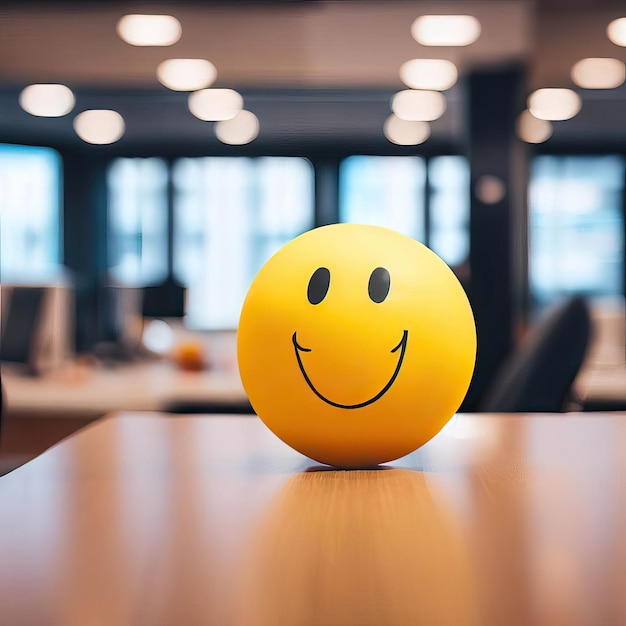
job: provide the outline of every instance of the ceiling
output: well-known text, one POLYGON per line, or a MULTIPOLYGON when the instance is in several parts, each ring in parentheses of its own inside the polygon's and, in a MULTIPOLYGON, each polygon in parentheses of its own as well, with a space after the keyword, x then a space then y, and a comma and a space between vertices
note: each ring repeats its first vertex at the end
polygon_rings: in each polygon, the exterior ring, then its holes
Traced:
MULTIPOLYGON (((285 146, 350 142, 378 147, 386 143, 381 128, 389 112, 390 95, 403 87, 398 74, 399 66, 410 58, 444 57, 456 62, 462 77, 473 71, 520 64, 528 69, 528 91, 541 86, 570 86, 569 69, 574 62, 586 56, 612 56, 626 60, 626 49, 613 45, 604 34, 607 23, 625 14, 622 0, 569 0, 454 2, 361 1, 203 2, 24 2, 2 3, 0 18, 0 140, 57 144, 82 144, 72 131, 72 115, 57 119, 34 118, 21 110, 16 100, 21 88, 33 82, 64 82, 76 92, 77 111, 89 108, 114 108, 125 116, 127 131, 118 147, 178 145, 210 150, 220 147, 209 124, 192 117, 186 105, 186 94, 172 92, 159 84, 154 73, 159 61, 174 57, 209 58, 219 70, 215 86, 237 88, 244 96, 245 107, 258 115, 262 127, 257 145, 279 144, 285 146), (465 48, 430 48, 418 45, 410 36, 410 25, 419 14, 460 12, 475 15, 483 25, 480 40, 465 48), (142 48, 127 45, 117 36, 115 28, 118 18, 129 12, 171 13, 180 20, 184 32, 179 42, 170 47, 142 48)), ((554 142, 616 143, 626 139, 626 87, 611 91, 585 91, 582 111, 575 119, 555 124, 554 142)), ((446 93, 449 107, 443 117, 432 125, 432 142, 458 142, 463 132, 463 80, 446 93)))

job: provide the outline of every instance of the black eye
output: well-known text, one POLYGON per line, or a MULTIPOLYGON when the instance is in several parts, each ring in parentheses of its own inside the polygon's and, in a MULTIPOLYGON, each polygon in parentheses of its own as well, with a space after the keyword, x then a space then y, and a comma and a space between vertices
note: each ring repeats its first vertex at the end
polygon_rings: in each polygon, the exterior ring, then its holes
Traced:
POLYGON ((369 280, 368 291, 370 299, 376 303, 380 303, 384 301, 389 292, 390 286, 390 276, 388 270, 382 267, 377 267, 372 273, 369 280))
POLYGON ((307 292, 307 297, 310 303, 314 305, 319 304, 325 297, 328 291, 330 282, 330 271, 324 267, 320 267, 314 272, 309 281, 307 292))

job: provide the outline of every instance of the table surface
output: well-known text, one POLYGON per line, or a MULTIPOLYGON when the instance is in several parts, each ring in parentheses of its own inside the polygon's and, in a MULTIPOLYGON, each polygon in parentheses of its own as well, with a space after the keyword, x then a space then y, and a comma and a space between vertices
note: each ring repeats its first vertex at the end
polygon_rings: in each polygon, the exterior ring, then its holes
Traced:
POLYGON ((378 469, 343 471, 322 467, 286 447, 254 416, 170 416, 132 413, 111 416, 92 424, 0 480, 0 623, 15 626, 102 624, 260 626, 352 625, 357 626, 463 625, 626 625, 626 414, 498 415, 457 415, 437 437, 415 453, 378 469))

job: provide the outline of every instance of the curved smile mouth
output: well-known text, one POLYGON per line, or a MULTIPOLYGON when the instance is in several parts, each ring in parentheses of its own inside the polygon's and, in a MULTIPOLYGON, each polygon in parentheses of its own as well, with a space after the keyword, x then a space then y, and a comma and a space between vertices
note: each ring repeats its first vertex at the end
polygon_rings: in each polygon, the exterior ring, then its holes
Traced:
POLYGON ((327 398, 319 392, 313 384, 306 372, 300 356, 300 352, 311 352, 312 348, 305 348, 300 345, 297 340, 297 332, 293 333, 292 340, 294 347, 296 358, 301 372, 306 382, 315 395, 328 404, 335 407, 345 409, 356 409, 364 407, 375 402, 379 399, 387 392, 394 382, 401 368, 406 348, 408 337, 408 330, 404 330, 401 340, 390 352, 393 353, 400 351, 396 367, 391 377, 384 387, 374 396, 366 401, 354 404, 343 404, 335 402, 327 398))

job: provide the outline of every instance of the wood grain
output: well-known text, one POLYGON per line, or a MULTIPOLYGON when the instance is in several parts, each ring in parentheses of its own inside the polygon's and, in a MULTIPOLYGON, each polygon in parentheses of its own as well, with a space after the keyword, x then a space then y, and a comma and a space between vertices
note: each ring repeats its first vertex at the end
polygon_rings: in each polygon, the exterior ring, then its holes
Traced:
POLYGON ((322 468, 277 440, 256 417, 167 417, 157 414, 127 414, 94 423, 0 480, 0 623, 13 626, 132 625, 306 626, 431 625, 617 625, 626 623, 626 414, 510 415, 457 416, 439 436, 415 453, 377 470, 343 471, 322 468))

